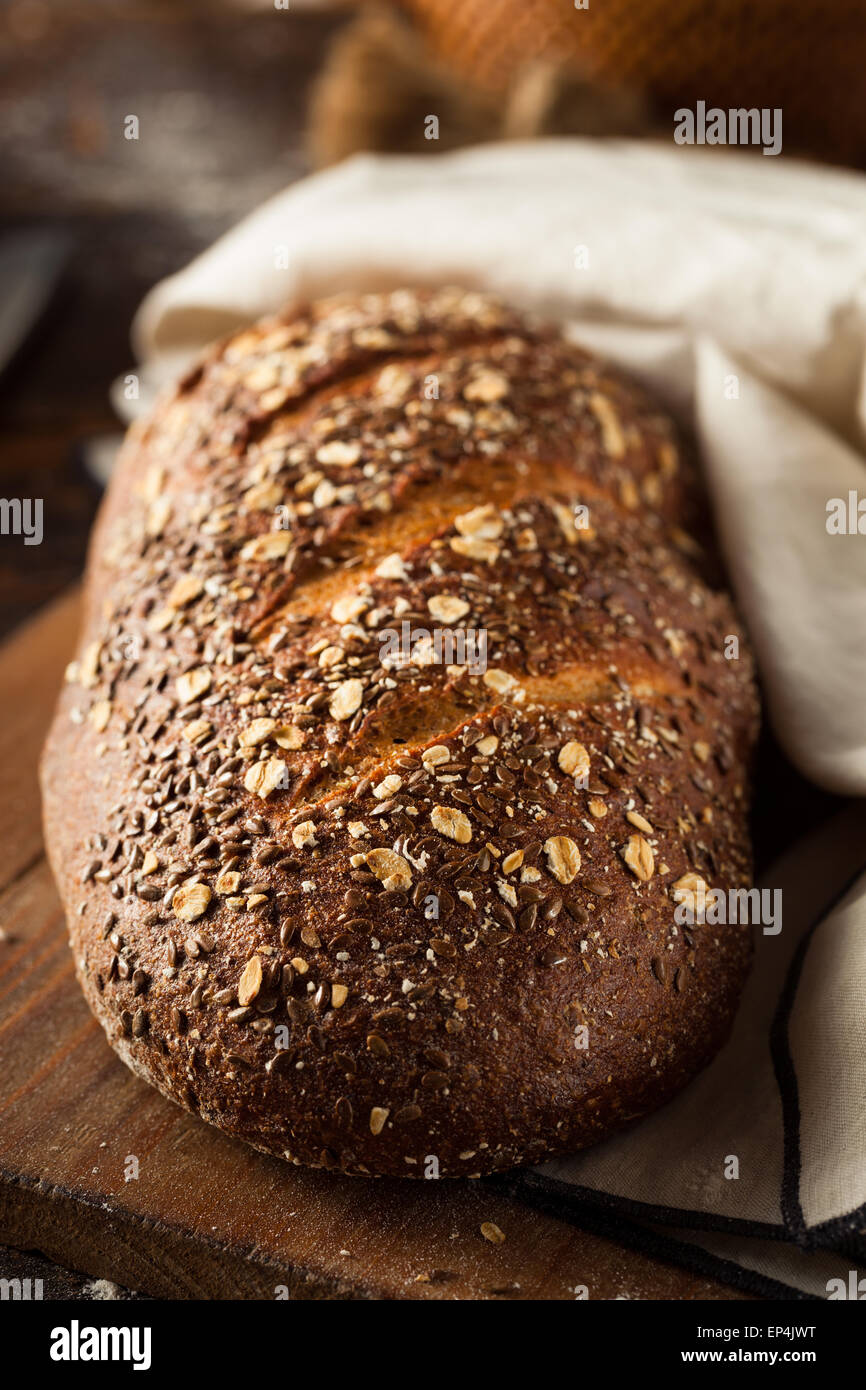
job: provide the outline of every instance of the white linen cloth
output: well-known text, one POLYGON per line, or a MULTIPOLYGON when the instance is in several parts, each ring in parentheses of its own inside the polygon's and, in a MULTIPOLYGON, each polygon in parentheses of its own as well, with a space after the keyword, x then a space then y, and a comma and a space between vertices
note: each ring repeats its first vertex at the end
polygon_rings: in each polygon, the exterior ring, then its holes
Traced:
MULTIPOLYGON (((728 569, 755 644, 770 718, 787 755, 807 777, 835 792, 866 793, 866 535, 829 533, 826 504, 866 490, 866 177, 786 160, 641 142, 552 140, 409 158, 362 156, 296 185, 274 198, 145 298, 133 328, 146 384, 161 386, 213 338, 283 306, 340 291, 450 282, 486 289, 562 323, 574 338, 630 368, 688 418, 699 440, 728 569)), ((840 835, 851 854, 838 864, 832 834, 784 862, 769 887, 789 885, 783 934, 758 938, 758 961, 731 1045, 695 1085, 639 1128, 575 1159, 548 1167, 535 1196, 547 1201, 550 1176, 607 1210, 629 1211, 638 1225, 666 1221, 676 1258, 687 1247, 793 1289, 825 1296, 823 1266, 797 1249, 819 1244, 851 1252, 866 1204, 866 882, 850 887, 866 822, 860 812, 840 835), (801 934, 843 883, 849 892, 797 955, 801 934), (799 1092, 780 1099, 778 1059, 788 1049, 799 1092), (786 1008, 778 1006, 786 971, 796 956, 804 978, 786 1008), (721 1175, 719 1153, 744 1156, 748 1172, 731 1182, 721 1175), (778 1010, 784 1017, 771 1056, 768 1030, 778 1010), (782 1109, 798 1112, 783 1134, 782 1109)))

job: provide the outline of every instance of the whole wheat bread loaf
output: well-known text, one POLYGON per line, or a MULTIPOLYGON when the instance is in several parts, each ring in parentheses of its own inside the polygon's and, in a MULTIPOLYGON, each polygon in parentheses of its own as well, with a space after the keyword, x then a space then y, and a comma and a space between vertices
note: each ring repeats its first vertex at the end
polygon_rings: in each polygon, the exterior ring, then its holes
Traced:
POLYGON ((719 588, 699 480, 666 415, 635 386, 562 338, 476 293, 451 289, 338 298, 255 326, 213 349, 127 440, 91 544, 82 635, 43 758, 47 846, 65 905, 78 975, 91 1007, 126 1064, 173 1099, 246 1142, 296 1162, 362 1174, 475 1175, 587 1146, 665 1101, 710 1059, 726 1037, 751 956, 748 927, 677 924, 675 906, 700 890, 749 884, 748 770, 758 717, 751 658, 729 598, 719 588))

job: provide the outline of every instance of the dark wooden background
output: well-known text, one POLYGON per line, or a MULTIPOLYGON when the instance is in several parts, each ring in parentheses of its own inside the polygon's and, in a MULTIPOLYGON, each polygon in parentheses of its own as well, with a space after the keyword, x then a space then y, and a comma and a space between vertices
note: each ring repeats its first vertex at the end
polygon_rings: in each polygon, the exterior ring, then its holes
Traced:
POLYGON ((45 498, 44 544, 25 548, 20 537, 0 537, 0 635, 78 575, 97 496, 81 470, 81 441, 118 428, 107 399, 110 382, 133 362, 128 337, 132 313, 152 283, 178 268, 264 198, 307 171, 303 136, 308 85, 344 16, 172 0, 63 0, 3 0, 0 4, 0 234, 47 227, 68 237, 69 258, 55 299, 33 339, 0 382, 0 496, 45 498), (128 142, 122 134, 125 116, 139 116, 140 139, 128 142))

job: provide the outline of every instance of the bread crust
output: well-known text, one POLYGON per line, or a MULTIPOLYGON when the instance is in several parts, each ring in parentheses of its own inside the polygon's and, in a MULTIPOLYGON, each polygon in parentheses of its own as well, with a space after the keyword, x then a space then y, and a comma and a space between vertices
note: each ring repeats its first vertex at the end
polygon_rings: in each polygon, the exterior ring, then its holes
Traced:
POLYGON ((594 1143, 669 1099, 725 1041, 751 957, 749 926, 676 925, 674 887, 689 873, 722 890, 749 885, 748 773, 759 713, 749 646, 718 576, 697 473, 664 414, 635 386, 556 334, 473 292, 449 289, 337 298, 259 325, 217 346, 128 438, 91 542, 82 633, 44 753, 42 775, 47 848, 65 906, 78 976, 90 1006, 122 1060, 172 1099, 246 1142, 295 1162, 362 1174, 472 1176, 533 1162, 594 1143), (479 635, 473 663, 453 644, 468 628, 479 635))

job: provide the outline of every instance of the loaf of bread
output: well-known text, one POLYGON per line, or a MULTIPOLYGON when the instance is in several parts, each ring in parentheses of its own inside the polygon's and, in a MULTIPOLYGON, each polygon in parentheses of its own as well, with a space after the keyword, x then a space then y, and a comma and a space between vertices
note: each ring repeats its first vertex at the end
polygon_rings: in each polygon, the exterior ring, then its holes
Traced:
POLYGON ((450 289, 337 298, 258 325, 217 346, 128 438, 91 542, 82 635, 42 760, 47 846, 64 901, 79 981, 112 1046, 136 1073, 222 1130, 292 1162, 369 1175, 478 1175, 586 1147, 665 1102, 725 1041, 751 956, 749 927, 676 921, 676 905, 701 889, 749 886, 748 781, 758 710, 751 658, 729 598, 719 587, 698 475, 663 412, 634 385, 561 337, 477 293, 450 289))

